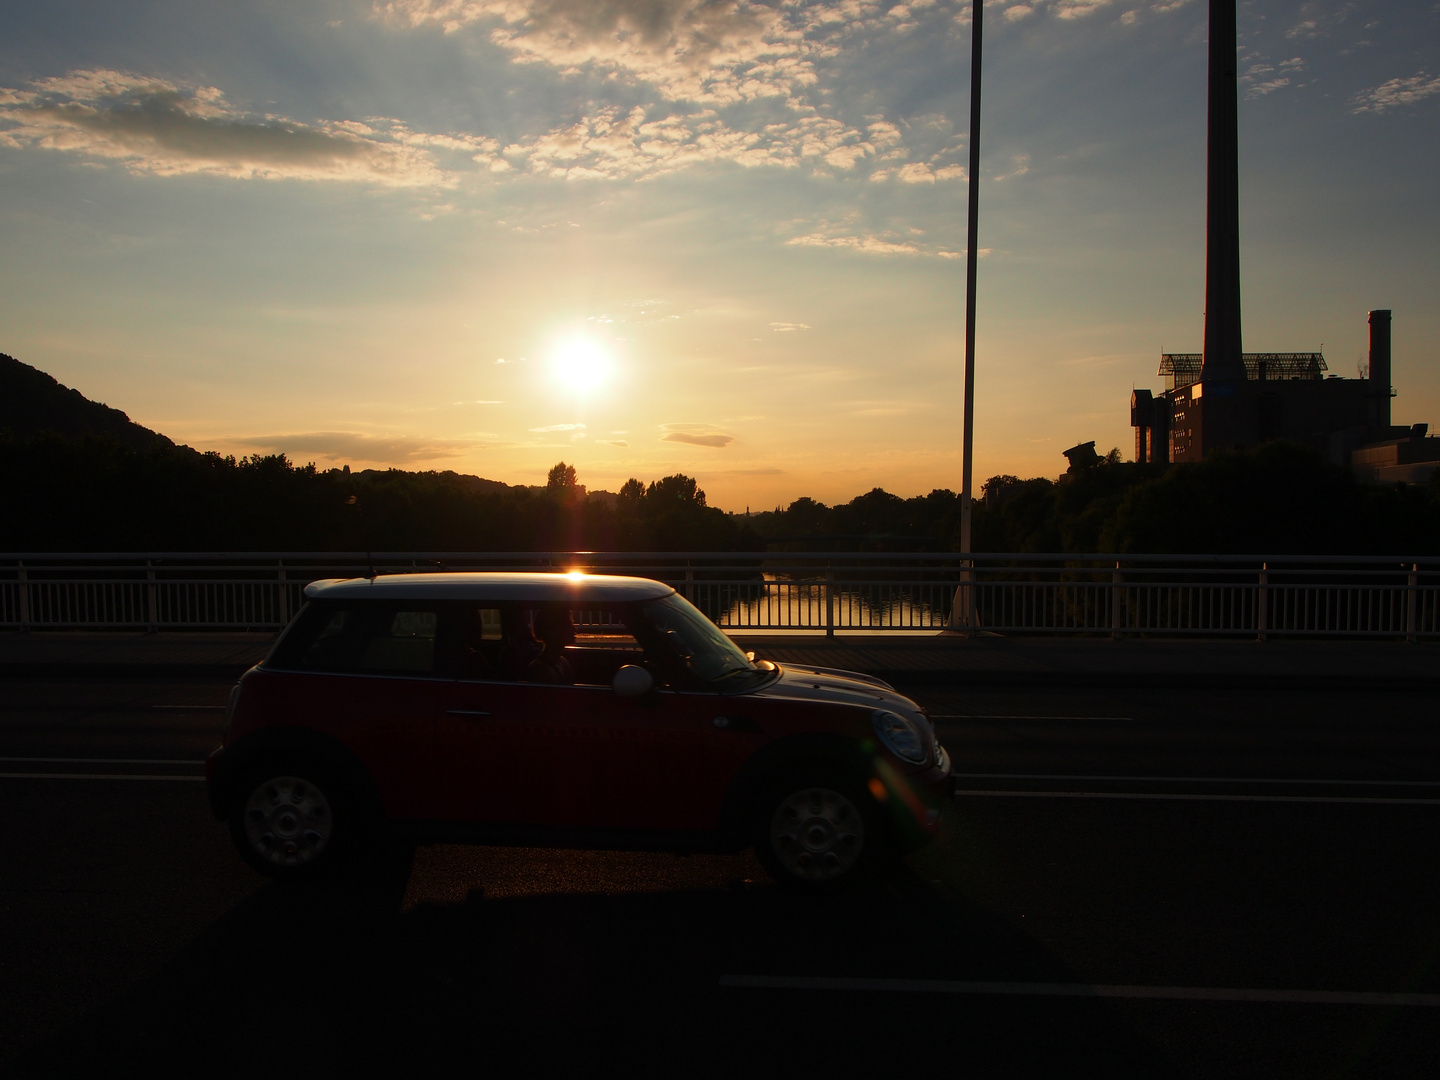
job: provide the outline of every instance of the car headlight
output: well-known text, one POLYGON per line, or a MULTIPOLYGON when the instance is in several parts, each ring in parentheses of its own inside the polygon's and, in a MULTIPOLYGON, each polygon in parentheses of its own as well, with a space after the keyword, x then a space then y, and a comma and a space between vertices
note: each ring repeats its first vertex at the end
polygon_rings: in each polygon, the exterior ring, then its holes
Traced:
POLYGON ((890 752, 903 761, 915 764, 923 764, 928 756, 927 740, 916 723, 900 715, 886 710, 877 710, 872 713, 872 725, 876 735, 890 752))

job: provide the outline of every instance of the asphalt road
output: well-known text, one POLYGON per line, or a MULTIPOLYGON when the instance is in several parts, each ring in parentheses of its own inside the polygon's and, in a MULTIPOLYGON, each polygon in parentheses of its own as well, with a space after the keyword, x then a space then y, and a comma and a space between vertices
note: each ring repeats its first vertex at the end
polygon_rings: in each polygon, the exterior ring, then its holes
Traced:
POLYGON ((866 890, 817 902, 776 888, 752 858, 434 847, 382 852, 364 876, 301 890, 270 885, 241 863, 205 806, 198 762, 218 738, 227 685, 216 681, 7 679, 0 694, 0 1071, 23 1076, 123 1071, 228 1076, 557 1071, 849 1075, 876 1070, 998 1076, 1432 1076, 1440 1057, 1440 727, 1432 695, 1202 690, 910 689, 933 713, 966 783, 939 841, 866 890))

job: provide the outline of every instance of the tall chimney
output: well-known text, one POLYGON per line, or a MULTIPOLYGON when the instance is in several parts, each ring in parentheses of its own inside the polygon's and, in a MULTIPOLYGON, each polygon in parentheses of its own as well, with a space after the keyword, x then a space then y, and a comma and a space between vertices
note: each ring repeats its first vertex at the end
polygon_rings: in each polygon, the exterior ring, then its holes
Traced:
POLYGON ((1389 436, 1388 429, 1391 423, 1391 309, 1370 310, 1369 378, 1374 405, 1375 424, 1377 428, 1374 438, 1383 440, 1389 436))
POLYGON ((1236 0, 1209 0, 1206 311, 1201 381, 1244 381, 1245 373, 1242 351, 1239 240, 1236 0))

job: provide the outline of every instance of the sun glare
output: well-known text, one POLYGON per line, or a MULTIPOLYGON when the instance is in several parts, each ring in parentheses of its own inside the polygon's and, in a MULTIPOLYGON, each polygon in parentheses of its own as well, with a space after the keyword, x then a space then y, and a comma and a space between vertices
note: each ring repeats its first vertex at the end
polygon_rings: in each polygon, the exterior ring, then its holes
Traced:
POLYGON ((552 350, 550 358, 552 371, 556 379, 565 386, 577 392, 592 392, 609 380, 612 368, 610 355, 604 347, 586 337, 577 336, 560 340, 552 350))

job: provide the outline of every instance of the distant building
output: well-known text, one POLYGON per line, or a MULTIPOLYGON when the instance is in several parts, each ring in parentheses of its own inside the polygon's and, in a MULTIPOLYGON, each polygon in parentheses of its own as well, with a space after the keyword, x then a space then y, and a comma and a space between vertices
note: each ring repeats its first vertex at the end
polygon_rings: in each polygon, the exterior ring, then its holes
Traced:
POLYGON ((1136 462, 1194 462, 1217 450, 1248 449, 1278 438, 1308 445, 1335 463, 1349 467, 1366 480, 1423 482, 1440 466, 1440 439, 1426 438, 1427 424, 1396 428, 1390 424, 1391 381, 1390 310, 1370 311, 1370 365, 1367 379, 1347 379, 1328 374, 1322 353, 1243 353, 1244 379, 1205 378, 1200 354, 1162 354, 1159 374, 1166 377, 1166 389, 1157 394, 1139 388, 1131 393, 1131 424, 1136 434, 1136 462))

